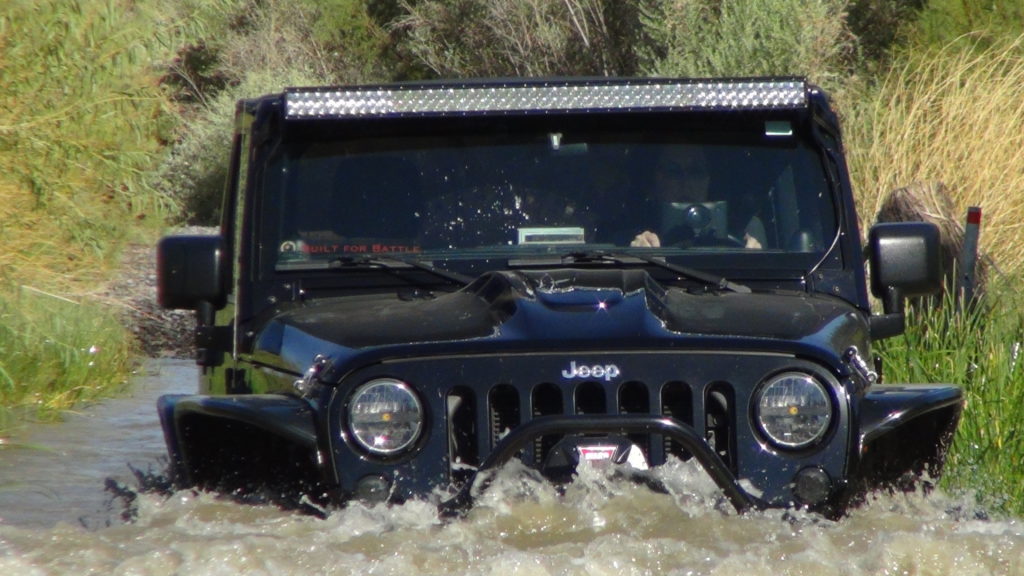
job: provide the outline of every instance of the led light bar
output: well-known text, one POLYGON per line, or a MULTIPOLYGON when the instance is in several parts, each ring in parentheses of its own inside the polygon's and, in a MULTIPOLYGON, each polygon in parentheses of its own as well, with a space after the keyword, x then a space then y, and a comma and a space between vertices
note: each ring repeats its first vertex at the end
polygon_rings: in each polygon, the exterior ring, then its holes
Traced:
POLYGON ((558 111, 731 110, 788 109, 806 107, 807 84, 798 79, 781 80, 691 81, 638 81, 630 83, 550 83, 426 86, 338 89, 302 89, 285 92, 286 118, 336 118, 370 116, 385 116, 524 113, 558 111))

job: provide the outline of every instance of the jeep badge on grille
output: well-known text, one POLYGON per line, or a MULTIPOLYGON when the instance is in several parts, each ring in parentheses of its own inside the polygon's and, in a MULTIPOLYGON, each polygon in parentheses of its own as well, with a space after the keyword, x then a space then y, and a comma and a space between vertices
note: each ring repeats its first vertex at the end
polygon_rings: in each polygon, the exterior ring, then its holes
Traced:
POLYGON ((562 376, 567 379, 580 378, 591 378, 602 379, 609 381, 620 376, 621 372, 617 365, 613 364, 603 365, 598 364, 592 365, 577 365, 576 361, 571 361, 568 369, 562 371, 562 376))

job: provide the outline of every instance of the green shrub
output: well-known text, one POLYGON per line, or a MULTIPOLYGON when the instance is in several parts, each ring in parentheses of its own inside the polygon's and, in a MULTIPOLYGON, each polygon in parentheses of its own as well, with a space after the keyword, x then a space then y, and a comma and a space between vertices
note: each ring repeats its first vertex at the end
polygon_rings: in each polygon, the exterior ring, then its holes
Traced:
POLYGON ((318 84, 320 79, 307 76, 308 72, 268 72, 258 73, 254 71, 238 84, 224 89, 190 112, 191 117, 187 122, 188 128, 154 176, 157 186, 177 198, 183 208, 179 219, 193 224, 214 225, 219 222, 220 202, 226 177, 232 138, 235 105, 237 100, 279 91, 288 86, 318 84))
POLYGON ((442 77, 552 76, 563 75, 632 75, 638 71, 634 48, 639 38, 639 13, 635 3, 616 0, 424 0, 402 4, 408 13, 395 23, 403 35, 403 48, 436 75, 442 77))
POLYGON ((178 219, 197 224, 215 224, 227 167, 235 102, 297 85, 368 82, 382 79, 381 64, 388 37, 369 15, 365 0, 334 2, 322 0, 218 0, 214 14, 205 3, 189 0, 181 9, 184 17, 194 15, 207 22, 193 43, 182 48, 165 81, 176 88, 178 94, 188 105, 181 110, 180 128, 171 153, 154 176, 154 185, 181 205, 178 219))
POLYGON ((942 47, 964 36, 968 36, 975 41, 980 49, 987 49, 1002 44, 1020 35, 1024 27, 1024 4, 1018 0, 931 0, 919 19, 913 23, 912 34, 916 43, 934 47, 942 47))
POLYGON ((847 0, 774 0, 762 2, 722 2, 718 0, 644 0, 642 21, 649 39, 644 55, 643 68, 645 73, 662 76, 694 76, 804 75, 825 86, 835 85, 849 72, 855 61, 856 41, 846 25, 845 14, 847 0))
POLYGON ((890 50, 905 40, 905 32, 920 15, 927 0, 854 0, 849 3, 847 14, 848 24, 852 32, 857 38, 861 53, 867 65, 872 68, 888 63, 890 50))

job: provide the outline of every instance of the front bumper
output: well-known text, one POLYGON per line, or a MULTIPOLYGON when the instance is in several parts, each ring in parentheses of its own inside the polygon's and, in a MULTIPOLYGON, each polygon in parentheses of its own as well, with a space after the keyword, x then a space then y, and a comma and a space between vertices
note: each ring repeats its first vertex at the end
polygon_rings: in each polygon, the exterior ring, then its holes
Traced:
POLYGON ((737 511, 743 513, 753 509, 764 508, 763 504, 743 489, 726 465, 696 430, 673 419, 646 415, 575 415, 571 416, 547 416, 534 419, 512 431, 497 444, 471 478, 462 487, 456 496, 442 504, 442 512, 449 515, 458 515, 472 506, 474 491, 486 489, 490 472, 505 464, 537 439, 547 435, 588 434, 660 434, 677 442, 698 461, 737 511))

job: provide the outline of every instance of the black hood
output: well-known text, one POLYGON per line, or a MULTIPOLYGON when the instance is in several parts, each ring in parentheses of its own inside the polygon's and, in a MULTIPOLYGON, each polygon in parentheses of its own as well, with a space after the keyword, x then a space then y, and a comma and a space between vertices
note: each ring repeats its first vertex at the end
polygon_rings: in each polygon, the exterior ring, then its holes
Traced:
POLYGON ((587 270, 563 269, 545 272, 496 272, 485 274, 460 291, 429 298, 401 299, 393 295, 350 297, 311 302, 274 318, 257 339, 257 354, 279 355, 303 370, 316 352, 334 357, 347 356, 364 349, 409 344, 466 342, 515 343, 559 341, 559 346, 595 346, 596 341, 607 341, 609 346, 664 346, 669 343, 721 337, 803 343, 828 348, 832 342, 863 341, 867 330, 862 315, 842 300, 799 292, 779 293, 690 292, 657 284, 644 270, 587 270))

